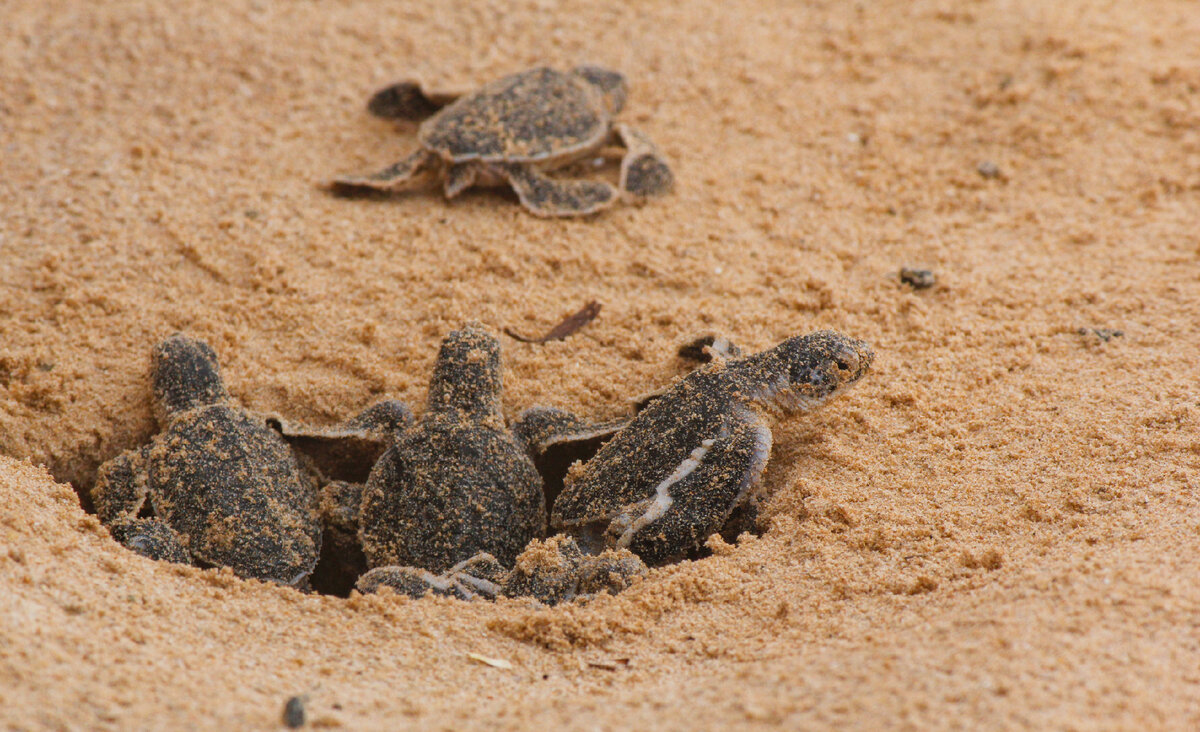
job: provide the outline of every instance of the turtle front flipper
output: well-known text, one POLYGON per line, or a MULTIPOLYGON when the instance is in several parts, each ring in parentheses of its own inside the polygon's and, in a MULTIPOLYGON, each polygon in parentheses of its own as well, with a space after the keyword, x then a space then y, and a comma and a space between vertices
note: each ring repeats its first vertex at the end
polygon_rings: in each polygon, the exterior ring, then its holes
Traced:
POLYGON ((542 478, 548 510, 552 508, 555 499, 561 491, 566 473, 574 462, 585 462, 595 455, 603 445, 630 422, 629 418, 586 424, 570 413, 560 409, 547 407, 532 407, 522 412, 511 429, 526 449, 542 478))
POLYGON ((148 485, 145 472, 145 448, 126 451, 102 464, 99 469, 97 479, 90 492, 98 517, 103 524, 109 525, 122 520, 131 520, 137 517, 145 505, 148 497, 148 485))
POLYGON ((617 190, 609 184, 602 181, 552 179, 530 166, 520 164, 497 164, 492 166, 498 173, 506 178, 524 206, 535 215, 543 217, 564 217, 590 215, 610 207, 618 199, 617 190))
POLYGON ((622 160, 620 172, 619 186, 622 191, 638 198, 647 198, 665 195, 673 189, 674 176, 666 162, 652 142, 643 133, 628 125, 619 123, 614 126, 614 132, 627 151, 622 160))
POLYGON ((673 471, 655 486, 653 494, 643 501, 626 506, 612 518, 607 527, 605 539, 608 545, 631 550, 649 564, 661 563, 681 556, 703 544, 708 536, 719 531, 726 522, 734 508, 743 503, 761 479, 769 457, 772 441, 769 425, 757 414, 745 408, 739 408, 725 422, 718 434, 701 442, 673 471))
POLYGON ((376 92, 368 102, 367 108, 372 115, 385 119, 394 119, 419 122, 429 117, 459 97, 461 93, 449 91, 431 91, 424 89, 420 83, 412 80, 405 80, 390 85, 376 92))
POLYGON ((266 424, 280 434, 323 478, 362 482, 366 480, 369 469, 398 434, 413 423, 413 415, 404 403, 394 399, 387 399, 376 403, 346 421, 330 426, 319 426, 273 414, 265 415, 266 424))
POLYGON ((680 345, 677 352, 679 357, 703 364, 715 361, 723 361, 743 356, 742 349, 726 337, 715 333, 698 336, 680 345))
POLYGON ((398 162, 373 174, 340 176, 334 179, 330 184, 335 193, 350 193, 361 190, 396 191, 412 190, 428 186, 440 171, 441 164, 437 155, 426 150, 420 150, 398 162))
MULTIPOLYGON (((677 351, 678 356, 686 361, 697 363, 702 366, 714 362, 723 362, 742 356, 742 349, 727 338, 716 334, 704 334, 696 337, 680 345, 677 351)), ((631 400, 635 413, 644 410, 654 401, 671 390, 675 384, 671 383, 651 391, 640 394, 631 400)))

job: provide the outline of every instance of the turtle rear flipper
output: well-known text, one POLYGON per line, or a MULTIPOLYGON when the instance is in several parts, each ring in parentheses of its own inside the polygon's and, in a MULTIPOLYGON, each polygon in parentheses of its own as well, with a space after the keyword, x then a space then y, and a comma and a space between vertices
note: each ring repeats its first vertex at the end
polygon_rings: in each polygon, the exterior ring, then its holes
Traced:
POLYGON ((619 186, 622 191, 636 198, 645 198, 662 196, 670 192, 674 184, 674 177, 668 165, 655 146, 643 133, 624 123, 614 124, 615 134, 627 151, 622 160, 620 172, 619 186))
POLYGON ((334 193, 351 194, 361 190, 396 191, 412 190, 428 186, 441 170, 441 161, 437 155, 426 150, 418 150, 402 160, 375 173, 366 175, 348 175, 335 178, 330 185, 334 193))
POLYGON ((479 166, 475 163, 463 163, 450 166, 446 171, 443 183, 444 196, 448 199, 453 199, 476 183, 479 172, 479 166))
POLYGON ((543 217, 583 216, 596 213, 609 207, 618 199, 617 190, 611 185, 603 181, 554 179, 529 166, 521 164, 497 164, 491 166, 506 178, 524 206, 533 214, 543 217))
POLYGON ((422 569, 405 566, 387 565, 370 570, 360 577, 355 585, 355 589, 364 594, 376 593, 382 588, 387 588, 398 594, 418 599, 428 594, 444 596, 458 596, 453 581, 422 569))
POLYGON ((494 599, 502 593, 502 587, 508 576, 509 572, 492 554, 482 552, 452 567, 443 575, 454 582, 458 587, 459 594, 466 599, 482 598, 494 599))

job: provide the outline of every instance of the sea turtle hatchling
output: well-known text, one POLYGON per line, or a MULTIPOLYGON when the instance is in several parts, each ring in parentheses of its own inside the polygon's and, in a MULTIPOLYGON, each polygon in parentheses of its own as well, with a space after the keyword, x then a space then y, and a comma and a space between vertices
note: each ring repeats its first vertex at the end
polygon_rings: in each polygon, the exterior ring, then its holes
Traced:
POLYGON ((394 440, 373 467, 361 493, 358 535, 369 567, 405 566, 439 574, 480 553, 487 553, 507 567, 530 540, 544 534, 546 516, 541 478, 525 449, 507 427, 501 410, 502 379, 499 341, 480 326, 472 324, 448 334, 440 347, 430 382, 426 412, 417 424, 395 434, 394 440))
POLYGON ((216 354, 206 343, 178 334, 164 340, 153 350, 152 379, 161 431, 147 446, 122 453, 102 465, 92 493, 99 517, 121 544, 150 558, 231 568, 238 576, 302 587, 317 562, 322 536, 315 483, 302 471, 291 449, 280 435, 231 401, 221 378, 216 354))
POLYGON ((369 568, 355 583, 360 592, 373 592, 382 587, 417 598, 429 593, 469 599, 532 595, 545 602, 558 602, 601 591, 619 591, 646 567, 628 551, 606 552, 597 557, 583 557, 573 545, 547 539, 545 550, 536 551, 547 524, 542 480, 529 453, 529 427, 519 422, 508 429, 501 411, 502 379, 499 342, 479 325, 469 324, 444 338, 431 378, 426 412, 418 423, 396 433, 393 442, 376 462, 358 497, 347 482, 328 485, 325 500, 342 514, 357 514, 359 540, 369 568), (559 552, 556 574, 548 574, 546 557, 559 552))
MULTIPOLYGON (((604 549, 629 549, 651 566, 685 556, 722 528, 753 493, 767 465, 772 444, 772 424, 778 419, 813 409, 860 380, 869 370, 874 355, 866 343, 829 330, 788 339, 770 350, 740 358, 725 358, 719 349, 708 349, 713 358, 710 364, 687 375, 647 401, 630 424, 617 432, 591 459, 569 471, 551 512, 551 529, 574 535, 583 551, 594 554, 604 549)), ((541 446, 572 439, 595 440, 597 433, 559 410, 540 409, 539 413, 522 415, 525 422, 542 424, 541 446), (545 435, 556 421, 561 425, 560 440, 550 440, 545 435)))
POLYGON ((673 186, 673 175, 662 156, 643 133, 613 118, 623 108, 627 91, 626 79, 618 72, 594 66, 582 66, 566 72, 543 67, 509 75, 462 96, 426 91, 416 82, 405 81, 389 86, 374 95, 367 108, 376 117, 422 121, 418 134, 419 151, 375 174, 340 176, 333 181, 334 190, 372 189, 390 191, 415 189, 440 177, 446 197, 453 198, 471 186, 510 185, 528 210, 538 216, 576 216, 594 213, 612 205, 622 192, 635 200, 667 194, 673 186), (625 147, 617 188, 604 181, 555 179, 545 174, 594 154, 612 142, 625 147))

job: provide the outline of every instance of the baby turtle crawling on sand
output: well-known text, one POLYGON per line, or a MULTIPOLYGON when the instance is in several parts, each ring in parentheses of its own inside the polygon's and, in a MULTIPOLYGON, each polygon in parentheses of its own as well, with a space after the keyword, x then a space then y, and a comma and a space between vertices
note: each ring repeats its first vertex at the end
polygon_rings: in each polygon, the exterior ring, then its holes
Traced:
POLYGON ((162 432, 145 447, 123 453, 101 466, 93 494, 99 517, 119 542, 148 558, 231 568, 238 576, 301 586, 316 565, 322 534, 315 484, 302 472, 289 446, 278 434, 231 402, 221 378, 216 356, 208 344, 177 334, 161 342, 153 352, 152 378, 162 432))
MULTIPOLYGON (((791 338, 767 351, 746 357, 727 359, 717 352, 711 364, 686 376, 650 399, 630 424, 619 431, 587 462, 570 470, 552 508, 551 528, 572 534, 585 552, 596 553, 604 549, 629 549, 652 566, 688 555, 724 526, 752 494, 767 465, 772 443, 771 424, 778 419, 813 409, 859 380, 869 369, 874 355, 866 343, 829 330, 791 338)), ((539 424, 540 448, 565 440, 594 440, 597 433, 560 410, 538 409, 521 417, 526 424, 539 424)))
POLYGON ((537 216, 576 216, 594 213, 612 205, 619 197, 618 189, 603 181, 554 179, 544 174, 594 154, 607 144, 618 143, 626 149, 620 169, 619 191, 637 200, 667 194, 673 185, 673 174, 650 140, 637 130, 612 118, 623 109, 628 87, 621 73, 599 67, 582 66, 566 72, 540 67, 506 76, 462 97, 451 93, 426 92, 415 82, 403 81, 375 93, 367 108, 378 117, 422 121, 418 134, 419 150, 396 164, 371 175, 338 177, 334 182, 335 189, 406 190, 421 187, 440 177, 447 197, 451 199, 472 186, 510 185, 526 208, 537 216))

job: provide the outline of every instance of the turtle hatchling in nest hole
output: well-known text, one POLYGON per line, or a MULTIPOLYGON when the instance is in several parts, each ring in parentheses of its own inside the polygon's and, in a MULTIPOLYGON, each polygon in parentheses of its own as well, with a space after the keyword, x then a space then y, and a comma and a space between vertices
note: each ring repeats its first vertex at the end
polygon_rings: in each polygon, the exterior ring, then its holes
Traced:
POLYGON ((296 586, 304 582, 318 561, 322 525, 317 508, 317 487, 301 469, 290 447, 281 437, 231 401, 222 380, 215 353, 206 343, 177 334, 161 342, 153 351, 152 380, 162 431, 145 447, 123 453, 102 465, 92 493, 99 517, 120 543, 149 558, 232 568, 237 575, 296 586))
MULTIPOLYGON (((831 330, 791 338, 762 353, 738 358, 736 348, 721 338, 705 349, 712 362, 642 401, 644 405, 632 422, 615 433, 591 459, 567 472, 562 491, 554 501, 550 522, 552 530, 572 535, 584 552, 629 549, 651 566, 681 558, 698 549, 710 535, 721 530, 752 525, 757 509, 754 497, 771 453, 773 422, 816 408, 861 379, 869 370, 874 355, 867 344, 831 330)), ((524 413, 523 422, 539 426, 538 450, 576 440, 596 440, 596 431, 560 410, 540 409, 524 413)), ((680 351, 686 354, 697 350, 693 343, 680 351)))

